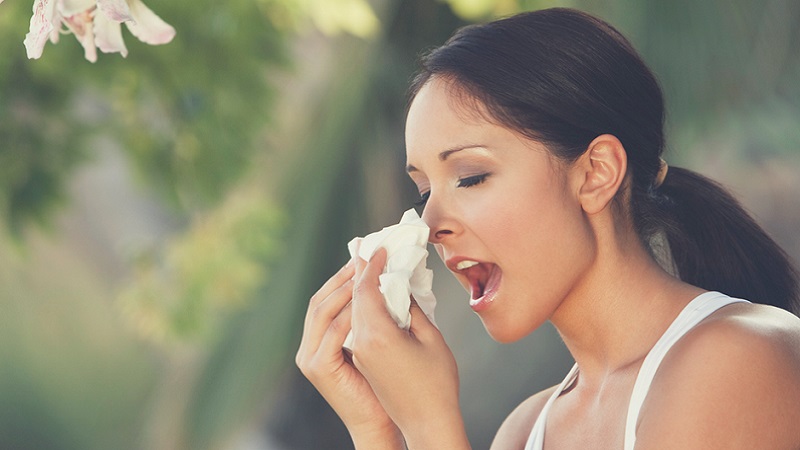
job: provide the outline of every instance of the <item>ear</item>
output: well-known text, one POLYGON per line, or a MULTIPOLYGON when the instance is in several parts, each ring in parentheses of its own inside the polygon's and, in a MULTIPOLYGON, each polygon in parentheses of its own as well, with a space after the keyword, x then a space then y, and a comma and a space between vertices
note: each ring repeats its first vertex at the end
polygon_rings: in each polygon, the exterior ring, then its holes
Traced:
POLYGON ((600 212, 613 200, 625 178, 627 167, 627 154, 621 142, 615 136, 608 134, 598 136, 592 141, 576 163, 574 167, 578 171, 579 197, 583 210, 590 215, 600 212))

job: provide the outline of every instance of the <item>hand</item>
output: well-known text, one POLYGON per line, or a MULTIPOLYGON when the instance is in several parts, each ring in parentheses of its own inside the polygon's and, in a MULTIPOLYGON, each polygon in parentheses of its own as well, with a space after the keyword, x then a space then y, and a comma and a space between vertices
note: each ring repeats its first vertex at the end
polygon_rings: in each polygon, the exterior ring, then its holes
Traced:
POLYGON ((351 261, 327 281, 311 298, 305 319, 303 335, 296 357, 296 364, 332 407, 347 426, 356 447, 373 448, 404 448, 402 437, 397 428, 379 402, 367 381, 352 364, 350 357, 343 352, 342 346, 351 327, 351 301, 353 294, 355 268, 351 261))
POLYGON ((353 362, 360 373, 364 375, 386 411, 403 433, 409 448, 470 448, 465 433, 458 400, 458 375, 455 360, 438 329, 430 322, 416 303, 412 301, 410 330, 400 329, 387 311, 383 296, 379 290, 379 277, 386 263, 386 249, 379 249, 368 263, 360 258, 356 260, 356 283, 352 302, 353 362))

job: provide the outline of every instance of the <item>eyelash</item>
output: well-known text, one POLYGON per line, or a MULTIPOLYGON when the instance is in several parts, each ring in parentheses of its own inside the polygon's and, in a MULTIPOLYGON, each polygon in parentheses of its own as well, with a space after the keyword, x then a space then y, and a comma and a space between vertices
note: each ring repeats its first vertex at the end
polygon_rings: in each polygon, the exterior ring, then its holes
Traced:
POLYGON ((430 191, 420 194, 420 199, 414 202, 414 205, 418 207, 424 207, 428 200, 430 195, 430 191))
POLYGON ((458 187, 471 187, 483 183, 489 175, 488 173, 472 176, 460 179, 459 182, 458 187))
MULTIPOLYGON (((490 174, 485 172, 484 174, 466 177, 458 180, 459 181, 457 187, 461 187, 466 188, 475 186, 485 182, 490 174)), ((430 191, 421 194, 421 198, 415 202, 415 206, 424 207, 428 200, 430 196, 430 191)))

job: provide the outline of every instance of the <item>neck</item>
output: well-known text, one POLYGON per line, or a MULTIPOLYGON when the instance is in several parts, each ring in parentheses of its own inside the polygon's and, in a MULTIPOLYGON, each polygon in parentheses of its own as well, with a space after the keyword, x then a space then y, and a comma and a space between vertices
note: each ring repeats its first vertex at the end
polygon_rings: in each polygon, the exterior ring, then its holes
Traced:
POLYGON ((597 256, 582 283, 574 289, 554 313, 551 319, 580 368, 582 382, 601 382, 608 376, 630 368, 638 368, 644 358, 673 320, 686 305, 704 290, 686 284, 666 273, 649 255, 638 241, 627 245, 599 245, 597 256))

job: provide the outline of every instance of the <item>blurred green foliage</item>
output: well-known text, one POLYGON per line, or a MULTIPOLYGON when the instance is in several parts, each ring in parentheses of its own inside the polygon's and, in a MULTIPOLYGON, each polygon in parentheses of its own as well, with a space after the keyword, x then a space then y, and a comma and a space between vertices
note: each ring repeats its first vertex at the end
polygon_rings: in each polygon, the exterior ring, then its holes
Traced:
MULTIPOLYGON (((164 246, 149 246, 137 252, 125 286, 109 285, 93 276, 77 277, 86 268, 77 255, 39 261, 36 249, 15 253, 13 243, 0 239, 0 254, 12 251, 0 264, 3 344, 0 348, 0 400, 4 406, 0 421, 0 448, 100 449, 153 448, 219 448, 263 402, 253 392, 253 380, 262 386, 286 358, 288 315, 296 310, 291 302, 261 320, 258 328, 268 331, 261 366, 252 365, 251 347, 241 354, 245 366, 219 367, 205 361, 214 354, 217 342, 237 343, 227 336, 251 309, 253 300, 261 296, 275 258, 287 251, 282 241, 287 218, 255 171, 270 149, 264 148, 263 134, 271 122, 276 95, 275 76, 292 68, 287 53, 289 37, 325 18, 318 15, 319 1, 147 2, 154 11, 179 31, 171 44, 150 48, 126 34, 129 56, 101 55, 96 65, 83 61, 80 45, 70 36, 63 36, 58 45, 48 44, 41 60, 27 61, 22 43, 30 16, 30 1, 9 0, 0 7, 0 210, 7 231, 35 243, 31 224, 55 228, 55 206, 67 199, 68 182, 82 162, 88 162, 109 142, 124 150, 141 186, 170 207, 182 229, 164 246), (299 5, 290 23, 273 21, 294 4, 299 5), (141 332, 154 339, 139 342, 131 327, 141 332), (40 336, 50 336, 50 346, 39 346, 40 336), (232 368, 232 380, 218 374, 232 368), (66 309, 71 312, 58 318, 54 312, 66 309), (212 373, 205 386, 202 373, 212 373)), ((369 36, 376 32, 377 20, 365 1, 351 0, 344 3, 359 16, 344 15, 326 22, 327 31, 369 36)))
POLYGON ((256 134, 269 120, 275 90, 265 79, 271 71, 286 64, 285 36, 275 28, 255 2, 241 0, 223 3, 208 1, 174 1, 151 5, 180 32, 170 44, 153 48, 140 43, 130 46, 128 61, 105 59, 99 62, 112 66, 106 80, 111 106, 110 114, 119 121, 115 130, 138 165, 144 178, 177 205, 191 209, 215 204, 249 165, 254 152, 259 150, 255 140, 256 134))
POLYGON ((278 209, 271 205, 258 192, 244 192, 240 190, 236 192, 219 207, 193 220, 189 229, 172 241, 160 252, 139 255, 134 266, 134 274, 128 287, 123 289, 120 299, 122 309, 136 324, 143 336, 156 340, 200 340, 211 338, 205 334, 218 331, 219 323, 227 315, 247 305, 258 289, 269 277, 268 266, 286 252, 278 238, 283 234, 284 219, 278 209))
POLYGON ((559 6, 563 7, 572 6, 577 6, 564 1, 552 0, 438 0, 447 4, 451 7, 454 14, 467 21, 476 22, 488 20, 509 15, 521 11, 527 11, 559 6))
POLYGON ((137 449, 146 424, 158 368, 151 351, 124 332, 126 325, 97 274, 77 263, 75 253, 43 248, 40 242, 29 242, 29 254, 21 256, 4 235, 0 241, 0 372, 0 449, 137 449))
MULTIPOLYGON (((298 376, 291 363, 308 297, 346 258, 345 241, 397 219, 416 194, 402 173, 405 90, 419 53, 444 41, 457 26, 522 10, 555 6, 577 6, 607 18, 627 34, 659 75, 667 94, 674 151, 669 162, 691 160, 699 135, 711 141, 723 134, 728 151, 748 159, 798 153, 797 119, 800 115, 800 60, 797 51, 800 8, 790 0, 763 3, 750 0, 695 2, 559 0, 388 0, 369 3, 361 0, 147 1, 148 5, 179 32, 172 43, 157 47, 145 46, 125 32, 129 58, 101 54, 96 65, 82 60, 83 50, 70 35, 46 47, 41 60, 28 61, 22 43, 30 15, 30 0, 6 0, 0 7, 0 216, 17 243, 0 237, 0 438, 0 448, 99 449, 235 449, 237 435, 272 420, 274 433, 299 448, 346 445, 347 435, 317 397, 287 389, 298 376), (126 263, 123 280, 107 280, 76 251, 54 250, 36 239, 35 225, 58 229, 57 213, 69 198, 68 184, 78 168, 96 158, 109 142, 120 147, 137 173, 139 186, 168 208, 174 220, 167 236, 141 248, 126 263), (286 407, 275 414, 264 410, 275 404, 286 407)), ((475 447, 485 447, 503 411, 484 411, 468 419, 475 447)), ((517 393, 487 391, 487 397, 517 399, 517 393)))
POLYGON ((91 134, 109 134, 121 143, 140 172, 142 181, 182 210, 212 206, 244 171, 257 147, 253 137, 269 119, 274 90, 265 80, 270 71, 286 65, 286 37, 273 26, 257 3, 242 0, 226 2, 196 1, 150 2, 151 8, 180 31, 172 43, 154 48, 125 35, 130 54, 125 60, 117 54, 102 55, 95 65, 81 59, 77 40, 65 35, 57 45, 47 44, 42 59, 28 62, 20 44, 30 16, 30 2, 15 0, 3 4, 2 51, 4 56, 1 76, 4 93, 0 103, 0 116, 7 136, 0 157, 20 165, 23 156, 27 167, 0 179, 9 198, 3 215, 17 229, 28 217, 43 217, 50 197, 63 191, 63 179, 81 156, 85 156, 91 134), (47 191, 38 194, 31 186, 41 187, 47 191))
POLYGON ((28 64, 22 44, 31 12, 29 2, 9 1, 0 6, 0 75, 0 196, 0 216, 9 230, 18 234, 28 221, 46 225, 49 208, 64 199, 66 179, 71 168, 87 156, 79 143, 87 129, 72 113, 70 102, 79 83, 77 76, 64 76, 59 68, 68 67, 67 58, 56 55, 36 66, 28 64))

